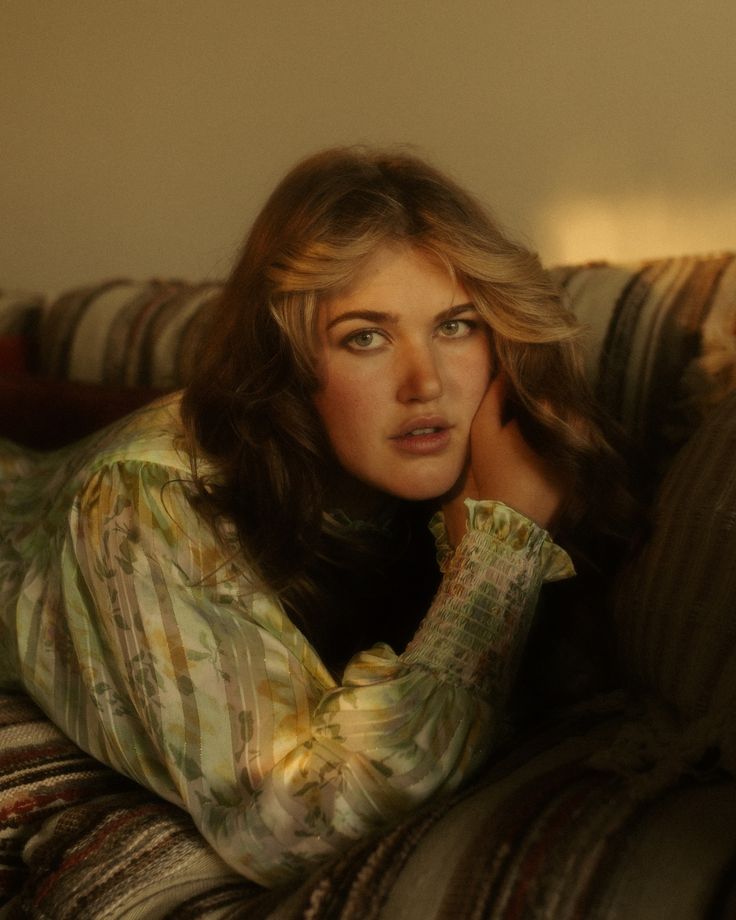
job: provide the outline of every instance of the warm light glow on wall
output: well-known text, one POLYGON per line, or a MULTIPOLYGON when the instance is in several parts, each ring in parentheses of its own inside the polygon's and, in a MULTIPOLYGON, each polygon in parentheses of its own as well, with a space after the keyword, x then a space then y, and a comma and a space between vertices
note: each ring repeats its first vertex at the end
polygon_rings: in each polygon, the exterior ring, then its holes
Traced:
POLYGON ((611 198, 599 197, 571 198, 547 209, 540 219, 536 242, 546 264, 568 263, 599 259, 611 261, 627 261, 668 256, 722 251, 736 245, 736 193, 728 197, 718 200, 679 197, 675 194, 670 197, 641 194, 611 198))

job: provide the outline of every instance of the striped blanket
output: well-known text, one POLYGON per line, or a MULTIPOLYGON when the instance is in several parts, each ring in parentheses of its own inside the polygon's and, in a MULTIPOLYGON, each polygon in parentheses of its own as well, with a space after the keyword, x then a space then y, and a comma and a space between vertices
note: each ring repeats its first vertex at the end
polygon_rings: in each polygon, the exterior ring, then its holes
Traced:
POLYGON ((100 766, 73 746, 22 696, 4 696, 0 701, 0 744, 3 780, 0 800, 0 917, 78 920, 168 917, 219 920, 244 917, 277 920, 378 920, 456 920, 461 917, 526 918, 550 917, 559 920, 607 918, 680 918, 729 917, 736 904, 736 797, 733 784, 706 762, 676 780, 650 764, 622 771, 615 755, 636 724, 622 697, 613 695, 568 713, 508 751, 475 786, 451 800, 438 802, 378 838, 364 842, 293 889, 267 891, 233 874, 203 842, 185 813, 100 766))

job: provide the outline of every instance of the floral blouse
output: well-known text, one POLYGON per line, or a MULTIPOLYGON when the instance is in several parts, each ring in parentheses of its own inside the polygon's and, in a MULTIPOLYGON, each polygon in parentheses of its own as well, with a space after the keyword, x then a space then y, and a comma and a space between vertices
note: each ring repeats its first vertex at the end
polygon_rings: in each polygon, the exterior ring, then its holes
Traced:
POLYGON ((4 442, 0 446, 0 686, 25 689, 79 747, 188 811, 205 838, 235 870, 267 886, 287 881, 435 794, 456 788, 487 756, 542 581, 572 575, 569 559, 538 526, 498 502, 468 502, 469 531, 455 553, 448 549, 440 516, 433 521, 444 575, 436 597, 409 646, 403 652, 380 643, 352 657, 338 684, 274 596, 257 583, 239 553, 234 534, 217 535, 190 504, 191 466, 183 445, 178 395, 170 396, 72 447, 41 455, 4 442))

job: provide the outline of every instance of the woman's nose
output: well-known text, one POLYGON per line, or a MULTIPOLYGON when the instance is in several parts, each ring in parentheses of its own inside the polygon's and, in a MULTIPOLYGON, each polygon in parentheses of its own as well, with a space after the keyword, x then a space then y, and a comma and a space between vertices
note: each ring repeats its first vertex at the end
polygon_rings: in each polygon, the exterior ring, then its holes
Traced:
POLYGON ((442 375, 432 348, 410 348, 398 356, 399 374, 398 397, 401 402, 428 402, 441 397, 443 390, 442 375))

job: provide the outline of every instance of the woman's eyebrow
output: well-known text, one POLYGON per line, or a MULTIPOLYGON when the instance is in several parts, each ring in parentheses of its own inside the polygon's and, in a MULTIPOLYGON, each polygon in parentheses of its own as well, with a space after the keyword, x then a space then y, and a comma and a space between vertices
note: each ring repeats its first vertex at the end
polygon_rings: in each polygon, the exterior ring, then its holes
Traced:
MULTIPOLYGON (((399 323, 399 318, 398 314, 369 310, 351 310, 341 314, 329 321, 326 327, 327 330, 342 322, 353 320, 359 320, 377 323, 399 323)), ((434 318, 438 322, 446 321, 466 311, 476 312, 475 305, 469 302, 464 304, 457 305, 441 312, 434 318)))
POLYGON ((474 304, 470 302, 454 306, 444 311, 437 315, 436 320, 440 322, 449 320, 460 314, 468 311, 477 312, 477 310, 474 304))
POLYGON ((398 323, 398 316, 395 314, 369 310, 354 310, 352 311, 347 311, 330 320, 326 327, 328 330, 339 323, 350 320, 362 320, 377 323, 398 323))

